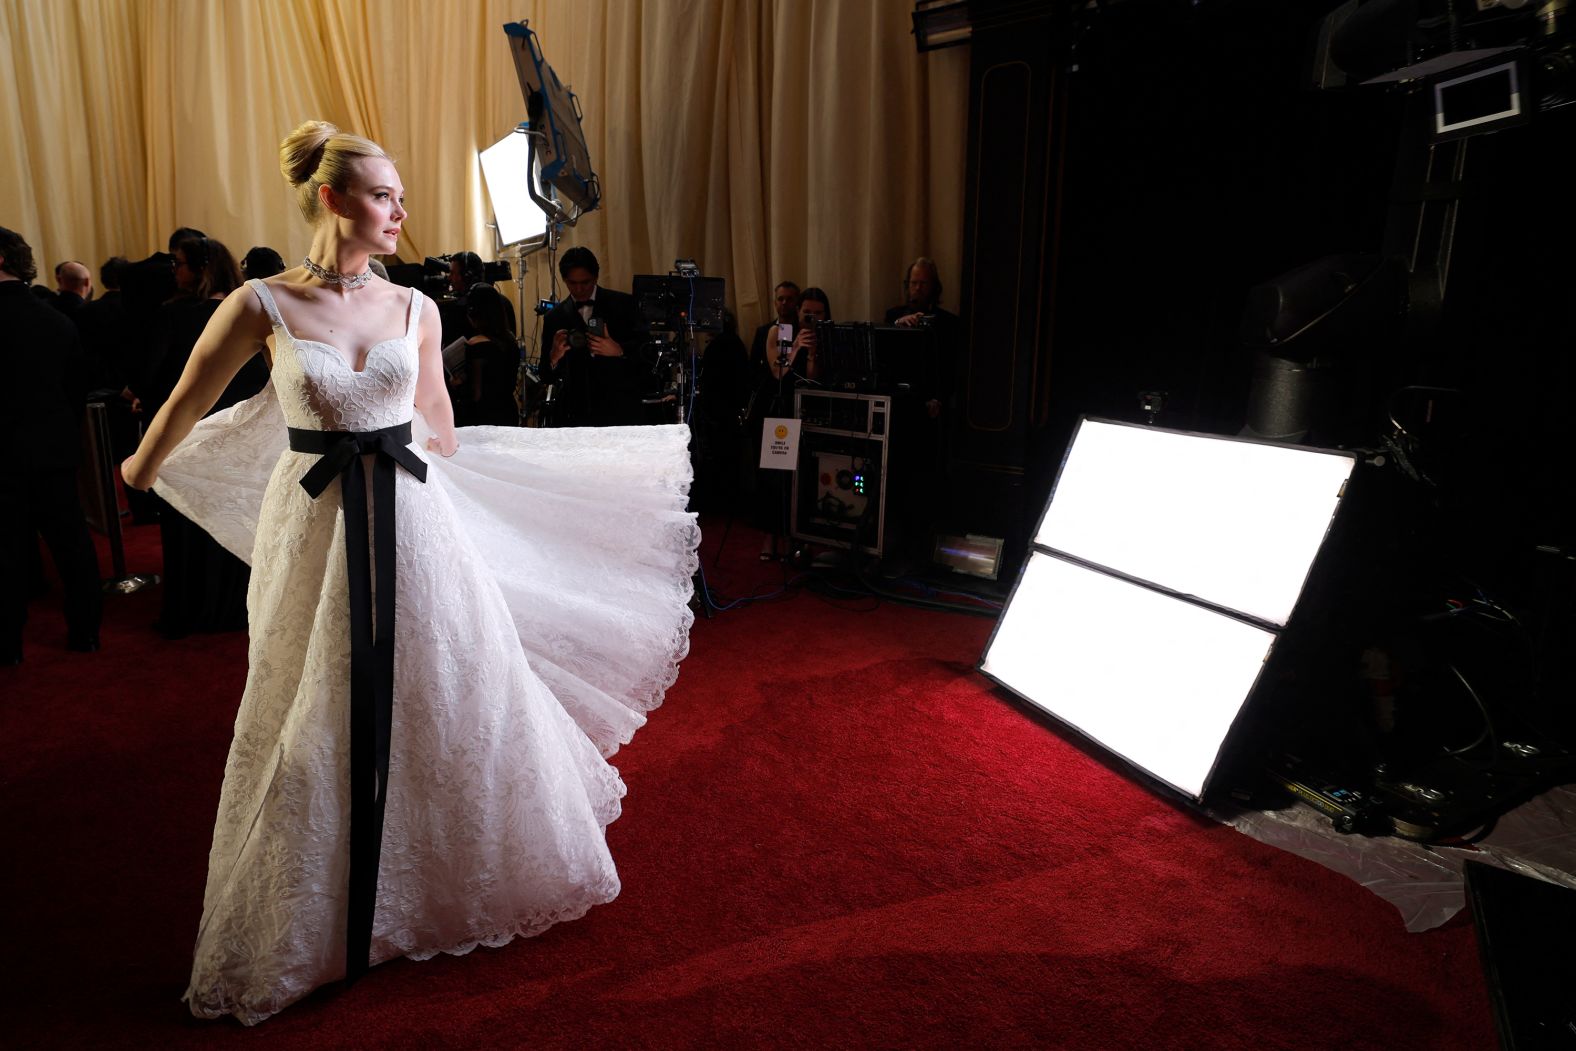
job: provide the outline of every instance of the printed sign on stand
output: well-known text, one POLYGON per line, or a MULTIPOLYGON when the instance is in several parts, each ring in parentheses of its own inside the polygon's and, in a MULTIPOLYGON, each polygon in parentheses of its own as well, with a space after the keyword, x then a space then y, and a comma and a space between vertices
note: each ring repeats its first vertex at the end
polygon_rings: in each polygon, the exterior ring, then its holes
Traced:
POLYGON ((770 469, 794 470, 797 462, 797 452, 800 434, 800 420, 789 418, 766 418, 763 422, 760 467, 770 469))

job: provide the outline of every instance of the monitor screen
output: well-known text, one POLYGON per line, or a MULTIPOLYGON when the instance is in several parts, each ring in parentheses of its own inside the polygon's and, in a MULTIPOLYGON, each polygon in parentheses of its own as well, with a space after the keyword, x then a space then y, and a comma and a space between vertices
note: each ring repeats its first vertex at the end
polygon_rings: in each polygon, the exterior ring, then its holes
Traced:
POLYGON ((1510 60, 1470 72, 1442 79, 1434 83, 1435 139, 1446 139, 1491 131, 1525 120, 1520 66, 1517 60, 1510 60))

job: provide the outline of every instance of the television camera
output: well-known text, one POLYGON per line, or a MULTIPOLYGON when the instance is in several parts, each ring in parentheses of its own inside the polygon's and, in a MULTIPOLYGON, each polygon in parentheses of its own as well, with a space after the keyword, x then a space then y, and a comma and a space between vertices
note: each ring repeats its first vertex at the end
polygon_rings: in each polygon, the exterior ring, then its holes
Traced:
POLYGON ((649 406, 672 403, 676 420, 683 423, 695 395, 693 363, 698 352, 697 334, 701 332, 721 333, 725 326, 725 279, 703 276, 695 260, 678 259, 668 275, 636 275, 631 286, 649 335, 644 347, 644 357, 651 362, 653 392, 644 399, 649 406))

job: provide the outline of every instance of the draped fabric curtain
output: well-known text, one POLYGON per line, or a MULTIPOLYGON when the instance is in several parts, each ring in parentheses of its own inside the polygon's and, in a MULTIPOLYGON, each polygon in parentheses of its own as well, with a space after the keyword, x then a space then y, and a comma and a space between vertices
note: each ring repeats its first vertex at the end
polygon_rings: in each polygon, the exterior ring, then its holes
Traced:
MULTIPOLYGON (((827 289, 838 319, 868 319, 898 300, 904 265, 919 253, 936 257, 946 281, 959 288, 968 58, 963 48, 919 55, 910 34, 908 0, 122 0, 0 0, 0 221, 31 241, 44 279, 58 260, 148 255, 179 225, 197 226, 241 254, 260 243, 298 260, 311 240, 276 165, 278 141, 304 118, 323 118, 379 141, 398 161, 410 208, 402 260, 470 248, 492 259, 491 208, 476 155, 523 119, 523 103, 501 25, 524 17, 540 37, 545 57, 582 102, 586 137, 604 192, 604 205, 566 233, 561 245, 586 244, 602 260, 604 284, 627 289, 634 273, 667 272, 675 258, 696 258, 707 275, 724 277, 744 331, 770 316, 772 286, 783 277, 827 289)), ((549 291, 546 257, 530 258, 526 301, 549 291)))

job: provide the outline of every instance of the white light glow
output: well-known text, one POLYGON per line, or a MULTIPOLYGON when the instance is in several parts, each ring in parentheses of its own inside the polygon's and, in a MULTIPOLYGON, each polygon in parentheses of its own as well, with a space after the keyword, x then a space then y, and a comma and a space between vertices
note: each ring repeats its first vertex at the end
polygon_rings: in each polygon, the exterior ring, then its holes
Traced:
POLYGON ((1246 699, 1275 638, 1272 632, 1037 551, 1033 553, 982 661, 981 669, 1022 697, 1190 797, 1199 799, 1232 723, 1246 699))
POLYGON ((527 180, 532 177, 527 138, 524 134, 512 133, 480 152, 479 156, 501 242, 507 247, 542 233, 546 228, 547 222, 542 209, 530 198, 527 180))
POLYGON ((1255 443, 1085 420, 1075 438, 1035 542, 1160 586, 1281 626, 1285 625, 1327 531, 1354 462, 1351 455, 1255 443))

